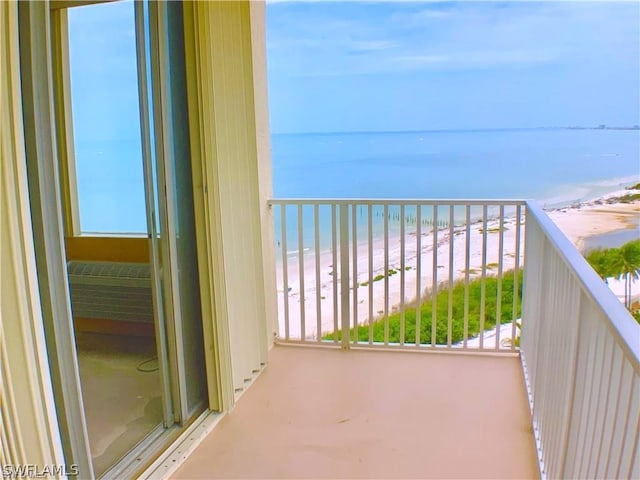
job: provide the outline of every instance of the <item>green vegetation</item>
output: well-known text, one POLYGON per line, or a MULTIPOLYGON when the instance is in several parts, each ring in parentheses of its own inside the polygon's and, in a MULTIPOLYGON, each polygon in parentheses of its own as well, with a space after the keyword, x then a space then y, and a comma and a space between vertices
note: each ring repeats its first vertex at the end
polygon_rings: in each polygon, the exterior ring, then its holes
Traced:
POLYGON ((640 193, 633 193, 631 194, 627 194, 616 198, 617 202, 624 203, 632 203, 638 200, 640 200, 640 193))
MULTIPOLYGON (((492 228, 488 228, 487 231, 489 233, 498 233, 501 231, 500 227, 494 227, 492 228)), ((480 233, 484 233, 484 229, 483 228, 479 228, 478 231, 480 233)), ((503 226, 502 231, 505 231, 509 229, 505 227, 504 227, 503 226)))
MULTIPOLYGON (((640 200, 640 193, 630 193, 617 197, 613 197, 606 200, 606 203, 632 203, 636 201, 640 200)), ((640 190, 640 183, 639 183, 626 188, 626 190, 640 190)))
POLYGON ((600 277, 606 282, 608 278, 625 279, 625 306, 640 323, 640 308, 632 304, 631 292, 632 280, 640 278, 640 239, 629 242, 618 248, 600 249, 593 250, 587 253, 585 257, 588 262, 600 277))
MULTIPOLYGON (((496 324, 498 296, 498 284, 502 286, 500 323, 507 323, 521 316, 522 284, 523 273, 520 269, 517 281, 518 285, 518 296, 515 315, 513 311, 515 278, 513 271, 506 272, 501 281, 496 277, 487 277, 484 282, 485 299, 484 329, 492 329, 496 324)), ((436 344, 447 344, 448 314, 449 296, 452 295, 452 343, 463 341, 464 333, 465 299, 465 282, 457 282, 451 291, 444 289, 438 291, 435 298, 436 308, 436 344)), ((469 282, 468 287, 468 338, 480 334, 480 316, 483 282, 480 278, 469 282)), ((433 296, 420 305, 420 342, 431 343, 433 296)), ((405 332, 404 339, 405 343, 414 343, 416 336, 416 307, 407 307, 404 312, 405 332)), ((401 313, 394 313, 388 317, 389 342, 400 342, 401 313)), ((373 341, 384 342, 385 320, 379 319, 373 322, 373 341)), ((357 336, 360 341, 369 341, 369 324, 358 327, 357 336)), ((334 332, 325 336, 325 339, 333 339, 336 333, 339 340, 342 332, 334 332)), ((355 333, 352 328, 349 336, 354 337, 355 333)))
MULTIPOLYGON (((373 277, 372 281, 375 282, 382 280, 387 276, 383 274, 379 274, 374 277, 373 277)), ((394 275, 398 273, 398 270, 392 268, 388 270, 387 274, 389 277, 394 275)), ((360 283, 360 287, 365 287, 369 285, 369 281, 365 281, 360 283)), ((410 267, 405 268, 408 269, 412 267, 410 267)))
POLYGON ((520 337, 521 326, 521 322, 516 321, 515 324, 517 333, 514 339, 510 338, 506 338, 501 341, 501 344, 504 345, 509 346, 514 345, 512 346, 520 348, 520 343, 521 335, 520 337))

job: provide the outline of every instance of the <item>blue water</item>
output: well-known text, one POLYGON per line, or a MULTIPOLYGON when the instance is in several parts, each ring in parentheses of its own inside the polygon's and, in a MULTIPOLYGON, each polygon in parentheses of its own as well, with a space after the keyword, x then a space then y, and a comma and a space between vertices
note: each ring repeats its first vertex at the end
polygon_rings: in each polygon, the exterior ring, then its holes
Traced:
MULTIPOLYGON (((590 199, 640 180, 640 131, 546 129, 541 130, 429 131, 421 132, 308 134, 276 135, 272 136, 274 192, 275 198, 364 198, 537 199, 546 207, 559 206, 590 199)), ((298 250, 297 208, 290 205, 287 209, 287 251, 294 256, 298 250)), ((303 249, 311 249, 315 241, 313 210, 305 206, 303 210, 303 249)), ((319 210, 320 246, 328 249, 331 242, 331 213, 327 207, 319 210)), ((382 234, 384 215, 380 206, 374 210, 374 236, 382 234)), ((356 216, 360 240, 366 235, 367 211, 357 211, 356 216)), ((398 207, 390 209, 390 233, 397 233, 401 223, 398 207)), ((280 210, 275 208, 276 242, 281 243, 280 210)), ((448 222, 449 217, 448 207, 438 211, 440 221, 448 222)), ((454 224, 464 219, 464 209, 454 211, 454 224)), ((426 207, 421 214, 423 221, 431 221, 432 211, 426 207)), ((415 207, 411 207, 404 214, 416 218, 415 207)), ((474 209, 471 217, 479 218, 481 210, 474 209)))
POLYGON ((352 133, 272 135, 274 191, 274 197, 421 198, 535 198, 547 204, 560 204, 588 199, 614 189, 622 183, 632 181, 640 176, 640 131, 620 130, 556 130, 433 131, 400 133, 352 133))
POLYGON ((610 248, 619 247, 628 242, 640 239, 640 224, 634 228, 621 230, 604 234, 589 237, 584 240, 583 250, 587 251, 600 248, 610 248))
MULTIPOLYGON (((272 136, 273 188, 275 198, 534 198, 549 206, 560 205, 592 198, 630 183, 640 181, 640 131, 620 130, 558 130, 431 131, 427 132, 379 133, 291 134, 272 136)), ((138 139, 125 142, 78 142, 76 151, 81 228, 84 232, 146 232, 146 223, 141 151, 138 139)))

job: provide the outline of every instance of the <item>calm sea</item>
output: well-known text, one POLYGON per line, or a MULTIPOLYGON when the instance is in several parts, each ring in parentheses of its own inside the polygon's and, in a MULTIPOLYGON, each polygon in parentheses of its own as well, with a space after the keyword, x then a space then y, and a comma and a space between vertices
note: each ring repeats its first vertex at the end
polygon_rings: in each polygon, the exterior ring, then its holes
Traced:
POLYGON ((399 198, 534 198, 549 206, 587 200, 640 178, 640 130, 577 130, 557 129, 553 130, 512 130, 396 132, 272 135, 274 197, 399 198))
MULTIPOLYGON (((277 134, 272 136, 273 188, 275 197, 314 198, 535 198, 550 207, 589 199, 638 180, 640 176, 640 131, 622 130, 557 130, 430 131, 398 133, 277 134)), ((78 181, 82 230, 88 232, 118 231, 123 232, 146 232, 142 170, 139 142, 132 141, 119 144, 111 142, 77 144, 78 181)))

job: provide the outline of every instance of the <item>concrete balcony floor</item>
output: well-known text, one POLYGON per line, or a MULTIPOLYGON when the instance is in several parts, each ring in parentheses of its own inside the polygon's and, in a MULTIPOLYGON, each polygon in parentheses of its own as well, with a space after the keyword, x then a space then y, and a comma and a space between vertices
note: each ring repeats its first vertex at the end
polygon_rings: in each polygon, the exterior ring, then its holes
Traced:
POLYGON ((307 347, 275 346, 270 354, 268 367, 240 399, 232 412, 223 418, 174 475, 175 479, 214 478, 509 478, 539 478, 523 376, 518 357, 510 356, 359 350, 343 350, 307 347))

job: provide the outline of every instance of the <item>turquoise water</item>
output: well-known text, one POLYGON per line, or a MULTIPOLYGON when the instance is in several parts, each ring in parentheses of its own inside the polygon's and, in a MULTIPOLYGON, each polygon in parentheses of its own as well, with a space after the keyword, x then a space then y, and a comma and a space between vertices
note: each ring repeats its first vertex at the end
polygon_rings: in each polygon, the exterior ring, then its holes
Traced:
MULTIPOLYGON (((549 207, 592 198, 634 181, 640 177, 640 131, 620 130, 558 130, 541 130, 439 131, 395 133, 352 133, 272 135, 273 188, 275 198, 536 198, 549 207)), ((86 232, 146 232, 141 152, 139 138, 124 142, 79 142, 76 147, 79 199, 82 230, 86 232)))

